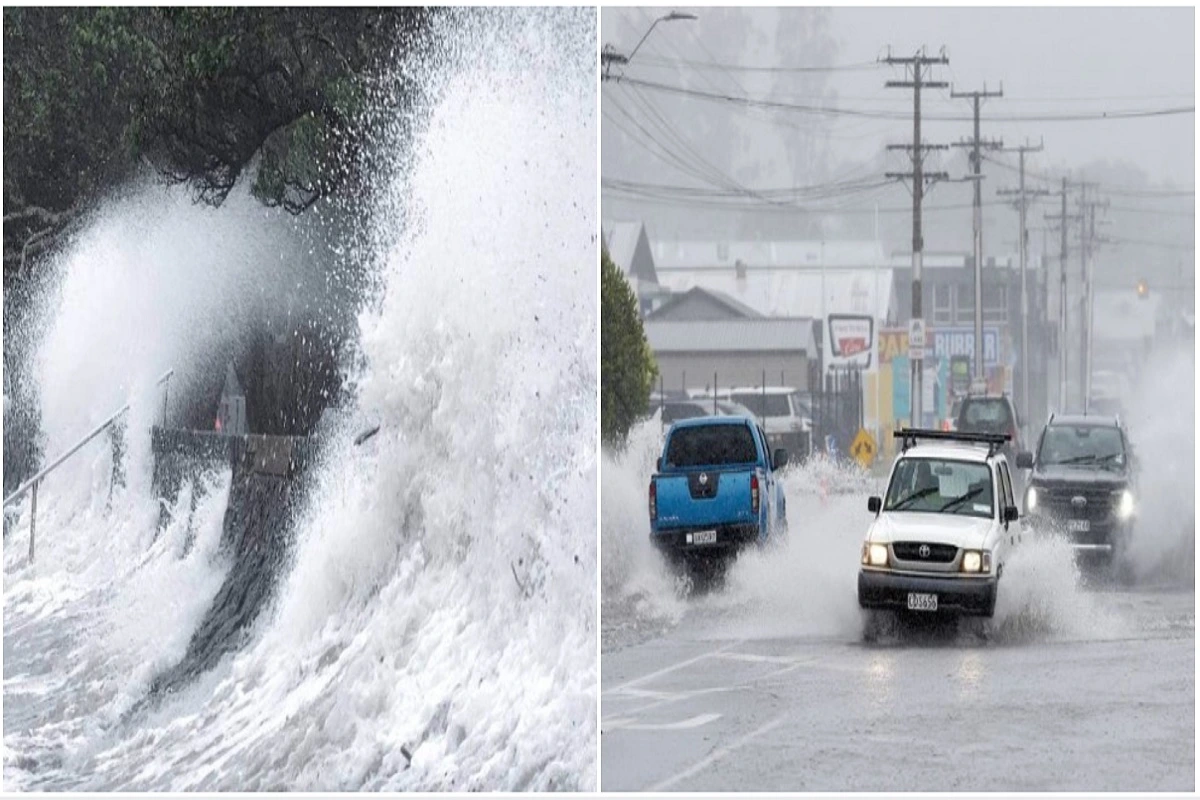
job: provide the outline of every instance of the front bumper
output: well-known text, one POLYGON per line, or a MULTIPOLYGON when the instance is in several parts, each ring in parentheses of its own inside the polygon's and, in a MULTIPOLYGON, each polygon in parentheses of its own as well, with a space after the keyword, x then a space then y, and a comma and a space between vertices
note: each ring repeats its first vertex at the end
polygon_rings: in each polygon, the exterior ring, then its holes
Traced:
POLYGON ((897 573, 889 571, 861 569, 858 578, 858 595, 860 608, 869 609, 894 609, 907 610, 908 593, 912 592, 937 594, 938 614, 943 612, 990 617, 994 611, 997 593, 997 578, 949 576, 941 577, 897 573))
POLYGON ((696 528, 672 529, 652 532, 650 536, 652 543, 666 554, 692 558, 725 557, 759 540, 759 528, 755 525, 728 525, 696 528), (689 536, 699 530, 712 530, 715 528, 717 536, 716 542, 708 544, 694 544, 689 541, 689 536))
POLYGON ((1089 520, 1089 530, 1085 532, 1069 531, 1067 517, 1061 515, 1036 512, 1025 517, 1035 529, 1049 530, 1062 535, 1071 547, 1081 554, 1113 555, 1128 543, 1132 533, 1133 519, 1122 521, 1111 518, 1089 520))

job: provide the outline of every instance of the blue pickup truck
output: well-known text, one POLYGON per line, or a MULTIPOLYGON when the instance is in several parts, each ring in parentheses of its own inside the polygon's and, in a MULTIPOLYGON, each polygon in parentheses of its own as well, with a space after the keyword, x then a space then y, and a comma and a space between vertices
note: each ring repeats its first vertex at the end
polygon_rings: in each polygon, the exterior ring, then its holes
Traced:
POLYGON ((663 451, 649 485, 649 510, 652 542, 672 559, 685 561, 732 556, 745 544, 766 542, 771 535, 786 531, 786 503, 776 472, 787 463, 787 452, 781 449, 770 454, 765 433, 755 421, 745 417, 706 417, 678 421, 668 430, 663 451))

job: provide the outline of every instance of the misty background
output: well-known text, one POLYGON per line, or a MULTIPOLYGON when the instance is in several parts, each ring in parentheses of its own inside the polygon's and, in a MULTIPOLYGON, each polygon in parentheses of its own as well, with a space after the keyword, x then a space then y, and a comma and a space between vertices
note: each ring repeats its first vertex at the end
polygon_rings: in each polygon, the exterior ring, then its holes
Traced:
MULTIPOLYGON (((981 136, 1010 146, 1044 143, 1044 151, 1027 154, 1027 190, 1059 189, 1061 176, 1096 182, 1109 207, 1098 213, 1097 233, 1105 239, 1095 258, 1097 288, 1132 286, 1141 278, 1157 289, 1194 291, 1195 9, 851 8, 744 9, 603 8, 600 43, 628 56, 657 18, 675 10, 698 18, 658 23, 627 65, 612 65, 602 86, 602 210, 605 221, 643 221, 653 242, 677 238, 880 239, 888 253, 911 250, 911 196, 906 184, 886 180, 883 173, 910 171, 908 152, 885 149, 912 140, 912 89, 885 88, 886 80, 907 81, 904 68, 879 62, 888 55, 910 56, 923 45, 934 56, 944 47, 949 65, 934 65, 927 77, 953 86, 922 91, 922 140, 949 145, 972 136, 970 100, 951 97, 951 91, 1004 90, 983 103, 981 136), (1139 114, 1128 118, 1103 118, 1116 112, 1139 114)), ((926 158, 926 170, 945 170, 952 179, 927 189, 923 208, 925 252, 972 251, 971 185, 959 180, 970 171, 966 148, 952 147, 926 158)), ((1017 253, 1018 214, 1012 197, 998 197, 997 189, 1017 189, 1017 153, 985 150, 983 168, 984 254, 998 256, 1017 253)), ((1042 215, 1060 213, 1057 196, 1032 202, 1028 222, 1031 257, 1059 255, 1059 235, 1042 215)), ((1078 226, 1072 226, 1071 259, 1077 258, 1078 226)))

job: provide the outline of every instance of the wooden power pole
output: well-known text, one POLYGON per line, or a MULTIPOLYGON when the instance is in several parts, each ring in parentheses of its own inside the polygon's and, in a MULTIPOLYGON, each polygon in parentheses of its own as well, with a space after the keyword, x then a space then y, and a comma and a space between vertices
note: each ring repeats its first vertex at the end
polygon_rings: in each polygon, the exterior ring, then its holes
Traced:
POLYGON ((923 353, 913 348, 913 332, 917 330, 924 334, 921 279, 922 273, 923 245, 921 207, 926 184, 949 177, 944 172, 930 173, 924 170, 924 151, 934 149, 945 149, 945 145, 925 145, 921 139, 921 88, 946 88, 948 83, 926 79, 926 74, 934 64, 948 65, 948 60, 943 49, 936 57, 927 56, 923 48, 911 57, 893 57, 890 53, 884 61, 891 65, 903 65, 910 80, 885 82, 885 88, 912 88, 914 101, 912 145, 890 145, 890 149, 906 148, 911 150, 912 171, 908 173, 886 173, 887 177, 911 181, 913 203, 912 266, 912 305, 910 321, 910 356, 919 356, 912 359, 910 366, 910 395, 911 425, 915 428, 922 427, 923 383, 923 353))

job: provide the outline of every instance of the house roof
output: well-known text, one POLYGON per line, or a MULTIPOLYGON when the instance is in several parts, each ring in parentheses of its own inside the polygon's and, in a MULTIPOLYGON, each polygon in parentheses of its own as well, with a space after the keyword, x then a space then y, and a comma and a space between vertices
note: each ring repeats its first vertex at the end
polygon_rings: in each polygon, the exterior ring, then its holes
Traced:
POLYGON ((815 354, 812 319, 806 318, 759 318, 759 319, 684 321, 656 321, 648 319, 644 324, 648 343, 654 352, 774 352, 803 351, 810 356, 815 354))
POLYGON ((868 314, 884 320, 896 306, 891 268, 867 269, 831 269, 822 274, 821 270, 767 269, 748 271, 744 277, 739 277, 734 267, 724 271, 680 269, 663 270, 659 272, 660 282, 678 292, 697 286, 723 294, 765 316, 820 318, 822 314, 847 313, 868 314))
POLYGON ((729 310, 734 315, 749 319, 763 317, 760 312, 725 293, 717 290, 699 286, 694 286, 683 292, 673 293, 669 299, 647 316, 647 320, 659 317, 682 304, 698 297, 706 296, 729 310))
POLYGON ((792 269, 808 267, 819 270, 824 263, 825 268, 884 266, 887 260, 881 244, 875 241, 813 241, 795 240, 787 241, 737 240, 727 241, 675 240, 655 242, 653 249, 656 266, 661 270, 680 269, 732 269, 740 261, 749 270, 787 268, 792 269))

